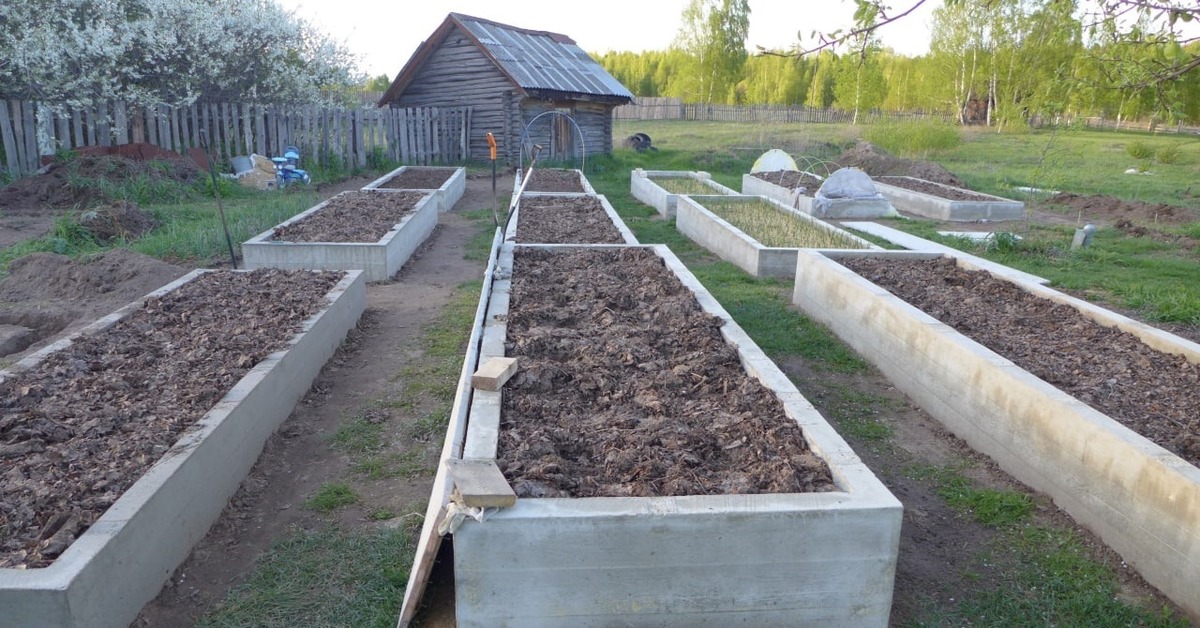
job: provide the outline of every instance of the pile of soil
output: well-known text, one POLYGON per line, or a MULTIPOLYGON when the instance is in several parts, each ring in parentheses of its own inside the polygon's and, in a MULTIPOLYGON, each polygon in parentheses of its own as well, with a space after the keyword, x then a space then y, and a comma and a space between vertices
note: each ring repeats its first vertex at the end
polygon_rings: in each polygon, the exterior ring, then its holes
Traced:
POLYGON ((528 183, 524 189, 531 192, 585 193, 585 191, 578 172, 573 170, 546 168, 535 168, 532 172, 528 183))
POLYGON ((1134 223, 1127 219, 1120 219, 1113 225, 1117 229, 1128 236, 1147 238, 1157 242, 1161 242, 1178 246, 1184 249, 1195 249, 1200 251, 1200 240, 1184 235, 1171 233, 1134 223))
POLYGON ((185 269, 127 249, 114 249, 97 256, 74 259, 67 256, 50 253, 34 253, 14 260, 8 267, 8 276, 0 281, 0 303, 11 304, 30 302, 41 304, 48 302, 100 302, 107 312, 132 301, 187 273, 185 269))
POLYGON ((369 190, 343 192, 329 199, 323 208, 298 222, 278 227, 275 231, 274 240, 294 242, 333 242, 376 243, 388 234, 405 216, 413 211, 420 200, 426 197, 427 193, 369 190))
POLYGON ((986 272, 960 269, 951 257, 932 260, 865 259, 840 259, 843 265, 1039 377, 1195 465, 1200 465, 1200 368, 1184 358, 1154 350, 1131 334, 1098 324, 1071 307, 1042 299, 986 272))
POLYGON ((383 183, 378 187, 389 189, 439 189, 457 170, 453 168, 425 168, 417 169, 409 168, 383 183))
POLYGON ((908 176, 966 189, 964 182, 940 165, 930 161, 901 158, 891 155, 868 142, 861 141, 835 159, 840 166, 860 168, 872 177, 887 176, 908 176))
POLYGON ((188 185, 196 184, 203 174, 190 159, 178 156, 141 161, 117 155, 81 155, 65 163, 48 165, 45 173, 20 179, 0 190, 0 208, 16 210, 59 208, 85 208, 118 200, 105 195, 105 187, 113 187, 143 177, 156 181, 169 180, 188 185), (100 185, 102 181, 112 185, 100 185))
POLYGON ((80 215, 79 222, 99 243, 107 243, 117 239, 132 240, 156 227, 158 223, 153 216, 141 209, 136 202, 129 201, 119 201, 103 207, 86 211, 80 215))
POLYGON ((752 176, 785 188, 804 192, 810 190, 815 193, 823 183, 822 179, 806 172, 786 170, 751 173, 752 176))
POLYGON ((953 201, 995 201, 996 198, 970 192, 965 190, 932 183, 926 180, 890 176, 877 178, 879 182, 888 185, 902 188, 953 201))
POLYGON ((1083 195, 1068 193, 1060 193, 1048 199, 1045 203, 1059 206, 1072 212, 1080 214, 1085 222, 1107 223, 1113 221, 1125 220, 1137 223, 1157 223, 1182 224, 1200 221, 1200 213, 1197 209, 1136 201, 1127 201, 1099 194, 1083 195))
POLYGON ((0 459, 5 460, 0 485, 0 568, 38 568, 50 564, 172 446, 184 430, 201 418, 246 373, 268 355, 286 346, 305 320, 327 305, 326 294, 344 273, 268 270, 245 273, 212 272, 163 297, 147 299, 140 309, 104 333, 80 339, 31 368, 0 382, 0 459))
POLYGON ((518 242, 559 244, 572 243, 624 243, 623 237, 606 212, 600 200, 589 196, 574 197, 527 197, 520 201, 516 238, 518 242))
POLYGON ((721 337, 722 320, 704 312, 693 295, 650 250, 634 249, 517 250, 514 263, 505 355, 519 357, 519 371, 505 387, 497 463, 520 497, 660 496, 834 491, 827 464, 810 451, 799 427, 772 392, 747 375, 734 348, 721 337))

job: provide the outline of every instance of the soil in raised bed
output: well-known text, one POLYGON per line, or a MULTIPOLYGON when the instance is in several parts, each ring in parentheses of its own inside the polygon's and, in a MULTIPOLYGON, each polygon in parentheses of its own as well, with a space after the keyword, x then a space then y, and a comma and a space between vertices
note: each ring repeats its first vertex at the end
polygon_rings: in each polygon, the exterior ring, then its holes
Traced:
POLYGON ((790 170, 779 170, 781 171, 751 173, 752 176, 787 189, 801 189, 805 191, 811 191, 813 196, 823 183, 821 179, 809 173, 790 170))
POLYGON ((746 374, 736 351, 721 335, 722 320, 703 311, 693 295, 652 251, 640 248, 599 250, 519 250, 515 252, 506 354, 519 357, 519 370, 504 390, 498 457, 499 466, 520 497, 663 496, 719 494, 816 492, 836 490, 825 462, 809 450, 801 429, 770 390, 746 374))
POLYGON ((997 201, 997 198, 974 193, 968 191, 944 186, 919 179, 896 177, 881 177, 877 179, 881 183, 918 192, 953 201, 997 201))
POLYGON ((530 179, 524 191, 533 192, 580 193, 586 192, 580 179, 579 173, 573 170, 535 167, 530 175, 530 179))
POLYGON ((423 168, 417 169, 409 168, 380 185, 380 189, 438 189, 457 171, 453 168, 423 168))
POLYGON ((843 265, 1039 377, 1195 465, 1200 463, 1200 368, 1183 357, 1154 350, 1132 334, 1098 324, 1070 306, 1037 297, 986 272, 960 269, 952 258, 929 260, 867 259, 839 259, 843 265))
POLYGON ((420 192, 405 192, 369 190, 343 192, 330 199, 324 207, 298 222, 275 228, 274 240, 293 242, 333 242, 376 243, 388 234, 403 218, 414 210, 416 205, 427 194, 420 192))
POLYGON ((305 320, 327 305, 327 293, 345 273, 265 269, 242 273, 210 272, 166 295, 146 299, 140 308, 106 331, 77 339, 69 346, 51 354, 32 368, 9 375, 0 384, 0 547, 0 568, 34 568, 49 565, 168 450, 181 434, 209 411, 249 370, 271 353, 286 346, 305 320))
POLYGON ((549 243, 553 244, 576 243, 624 243, 624 239, 598 198, 587 196, 572 197, 533 197, 523 198, 520 203, 517 230, 517 241, 524 243, 549 243))

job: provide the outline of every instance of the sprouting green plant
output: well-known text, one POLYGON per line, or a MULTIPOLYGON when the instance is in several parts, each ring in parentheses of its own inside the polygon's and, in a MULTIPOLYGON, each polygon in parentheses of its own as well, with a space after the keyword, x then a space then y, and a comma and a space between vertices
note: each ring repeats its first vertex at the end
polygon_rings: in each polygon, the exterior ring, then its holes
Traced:
POLYGON ((821 248, 828 249, 861 249, 867 247, 847 234, 829 225, 783 208, 763 199, 705 197, 702 203, 705 207, 763 245, 770 247, 821 248))
POLYGON ((670 194, 695 195, 713 194, 715 190, 699 180, 689 177, 652 177, 651 180, 670 194))
POLYGON ((1135 140, 1126 145, 1126 151, 1129 156, 1139 160, 1147 160, 1153 157, 1155 153, 1154 148, 1146 142, 1135 140))
POLYGON ((1178 145, 1170 144, 1159 148, 1155 153, 1155 159, 1158 163, 1170 165, 1178 163, 1181 155, 1178 145))
POLYGON ((304 504, 310 509, 322 512, 330 512, 343 506, 355 503, 360 499, 351 487, 343 483, 327 483, 320 486, 316 493, 304 504))

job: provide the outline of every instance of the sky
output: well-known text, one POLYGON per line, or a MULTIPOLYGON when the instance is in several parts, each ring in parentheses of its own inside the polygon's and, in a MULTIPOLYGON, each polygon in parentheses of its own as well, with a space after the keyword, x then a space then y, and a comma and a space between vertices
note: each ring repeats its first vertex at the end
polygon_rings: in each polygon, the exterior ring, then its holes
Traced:
MULTIPOLYGON (((520 0, 505 2, 477 0, 301 0, 283 5, 346 45, 360 57, 362 70, 372 76, 383 74, 395 76, 423 40, 430 35, 451 11, 528 29, 552 31, 568 35, 588 52, 666 50, 679 30, 681 13, 689 0, 601 0, 597 2, 564 2, 560 0, 520 0)), ((824 32, 851 27, 854 3, 850 0, 750 0, 750 29, 747 44, 752 51, 757 47, 785 49, 798 42, 797 33, 802 33, 807 44, 813 44, 812 31, 824 32)), ((915 55, 928 51, 930 21, 933 8, 941 5, 941 0, 929 0, 912 14, 878 31, 883 43, 902 54, 915 55)), ((894 7, 908 7, 913 0, 896 0, 894 7)))

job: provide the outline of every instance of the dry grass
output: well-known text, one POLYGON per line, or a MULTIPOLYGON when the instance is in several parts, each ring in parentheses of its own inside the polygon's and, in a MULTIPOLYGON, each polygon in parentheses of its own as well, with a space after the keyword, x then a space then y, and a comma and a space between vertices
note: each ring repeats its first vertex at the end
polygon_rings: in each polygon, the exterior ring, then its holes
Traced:
POLYGON ((866 247, 852 237, 816 220, 810 220, 786 211, 767 201, 759 199, 724 199, 714 198, 704 200, 705 207, 766 247, 840 249, 861 249, 866 247))

